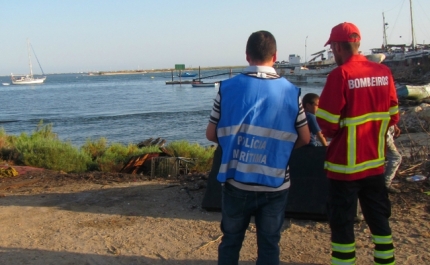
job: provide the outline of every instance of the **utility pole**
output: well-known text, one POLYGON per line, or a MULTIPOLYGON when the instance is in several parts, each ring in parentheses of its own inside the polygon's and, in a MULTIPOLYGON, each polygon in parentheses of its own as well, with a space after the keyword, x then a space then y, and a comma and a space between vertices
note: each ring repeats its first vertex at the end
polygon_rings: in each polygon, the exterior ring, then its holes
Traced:
POLYGON ((306 55, 307 51, 307 40, 308 36, 306 36, 305 41, 305 59, 304 57, 305 61, 305 67, 307 63, 307 53, 306 55))

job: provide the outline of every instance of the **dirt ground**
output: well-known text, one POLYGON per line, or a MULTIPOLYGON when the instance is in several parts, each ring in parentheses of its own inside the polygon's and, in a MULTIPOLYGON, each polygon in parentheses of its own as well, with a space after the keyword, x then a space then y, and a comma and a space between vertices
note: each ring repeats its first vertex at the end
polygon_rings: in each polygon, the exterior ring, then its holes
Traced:
MULTIPOLYGON (((22 174, 17 177, 0 179, 0 264, 33 264, 37 265, 56 264, 197 264, 207 265, 216 264, 218 244, 222 235, 219 226, 221 213, 203 210, 201 204, 206 188, 206 176, 188 176, 177 179, 152 179, 139 175, 104 173, 66 174, 44 170, 24 172, 26 168, 20 168, 22 174)), ((397 264, 430 264, 430 196, 423 192, 430 191, 429 180, 411 183, 398 176, 397 186, 403 193, 390 194, 393 210, 391 222, 396 250, 397 264)), ((327 223, 286 218, 282 233, 281 246, 281 265, 306 265, 329 264, 330 256, 330 230, 327 223)), ((369 230, 364 222, 355 224, 358 264, 372 264, 372 244, 369 230)), ((256 264, 256 232, 254 224, 250 224, 241 253, 241 264, 256 264)))

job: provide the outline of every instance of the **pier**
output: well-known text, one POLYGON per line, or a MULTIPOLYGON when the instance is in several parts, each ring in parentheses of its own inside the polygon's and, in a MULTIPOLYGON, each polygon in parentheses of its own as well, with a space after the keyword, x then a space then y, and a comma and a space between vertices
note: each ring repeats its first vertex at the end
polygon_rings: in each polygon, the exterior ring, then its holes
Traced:
MULTIPOLYGON (((171 81, 165 81, 166 85, 185 84, 191 84, 194 82, 200 81, 203 79, 208 78, 225 75, 229 75, 229 79, 230 78, 234 75, 232 74, 238 74, 242 72, 233 72, 231 67, 229 72, 223 73, 207 76, 202 77, 200 73, 200 67, 199 70, 198 77, 194 78, 191 80, 182 80, 180 76, 179 79, 180 80, 174 80, 174 78, 173 69, 171 72, 172 74, 171 81)), ((217 81, 214 83, 218 83, 221 81, 217 81)))

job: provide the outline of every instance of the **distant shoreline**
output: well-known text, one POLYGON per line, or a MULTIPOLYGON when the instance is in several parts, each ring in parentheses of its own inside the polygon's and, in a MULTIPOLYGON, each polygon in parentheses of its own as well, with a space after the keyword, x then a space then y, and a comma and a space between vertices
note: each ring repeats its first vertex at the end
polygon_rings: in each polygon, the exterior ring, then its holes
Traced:
MULTIPOLYGON (((162 72, 166 72, 179 71, 172 68, 163 68, 165 69, 135 70, 129 70, 107 71, 98 71, 78 72, 56 73, 46 73, 43 75, 48 75, 69 74, 85 74, 94 76, 103 75, 119 75, 136 74, 157 73, 162 72)), ((200 70, 211 70, 228 69, 232 69, 245 68, 248 66, 246 65, 242 66, 224 66, 204 67, 200 67, 200 70)), ((199 67, 190 67, 192 68, 187 68, 184 70, 181 72, 198 71, 199 67)), ((10 77, 10 75, 0 75, 0 77, 10 77)), ((33 74, 36 76, 43 76, 42 74, 33 74)))
MULTIPOLYGON (((173 69, 169 68, 171 69, 161 69, 141 70, 130 70, 110 71, 104 71, 88 72, 88 75, 118 75, 137 74, 154 73, 165 72, 180 71, 178 70, 173 69)), ((219 66, 215 67, 200 67, 200 70, 212 70, 227 69, 231 69, 244 68, 247 66, 219 66)), ((198 66, 197 68, 188 68, 184 70, 181 71, 185 72, 193 71, 197 71, 199 70, 198 66)))

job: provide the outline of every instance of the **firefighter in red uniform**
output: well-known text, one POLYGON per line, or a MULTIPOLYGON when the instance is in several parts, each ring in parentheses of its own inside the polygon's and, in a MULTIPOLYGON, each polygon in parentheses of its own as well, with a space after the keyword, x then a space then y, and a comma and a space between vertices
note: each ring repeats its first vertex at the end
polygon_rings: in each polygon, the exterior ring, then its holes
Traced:
POLYGON ((359 30, 354 24, 345 22, 334 27, 326 44, 331 46, 338 67, 329 74, 326 84, 320 96, 319 108, 316 114, 318 122, 323 134, 332 140, 327 150, 325 168, 330 185, 328 207, 332 246, 332 264, 355 264, 356 260, 355 254, 354 217, 356 213, 355 205, 358 198, 365 219, 370 229, 375 246, 374 253, 374 264, 395 264, 394 255, 394 248, 388 219, 391 214, 391 205, 389 200, 384 177, 385 147, 385 139, 388 127, 397 123, 399 119, 397 96, 391 71, 386 66, 369 61, 358 52, 361 38, 359 30))

